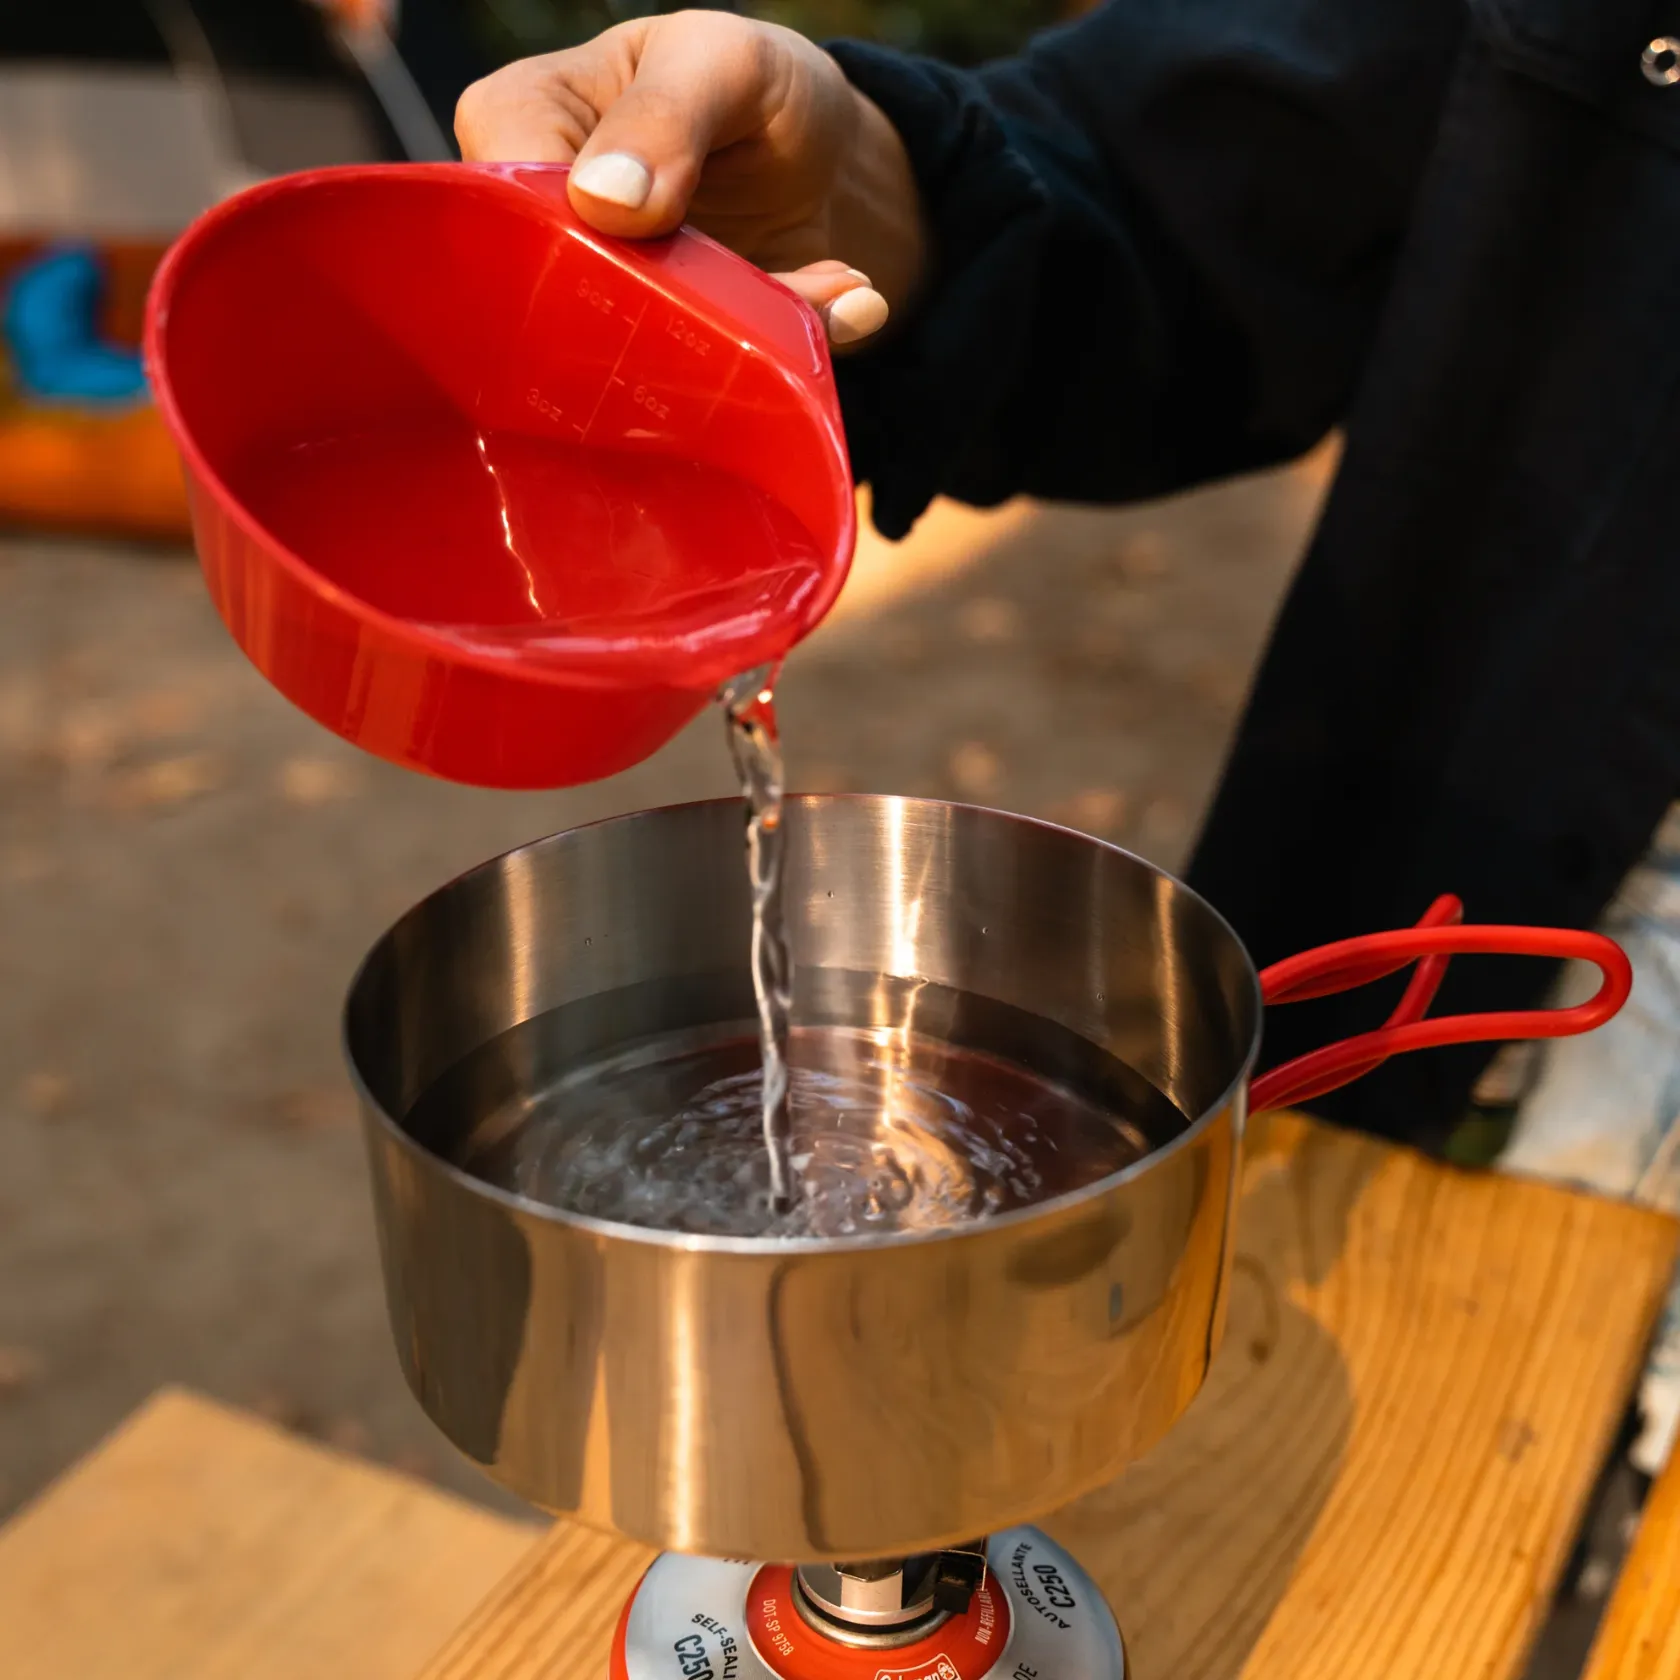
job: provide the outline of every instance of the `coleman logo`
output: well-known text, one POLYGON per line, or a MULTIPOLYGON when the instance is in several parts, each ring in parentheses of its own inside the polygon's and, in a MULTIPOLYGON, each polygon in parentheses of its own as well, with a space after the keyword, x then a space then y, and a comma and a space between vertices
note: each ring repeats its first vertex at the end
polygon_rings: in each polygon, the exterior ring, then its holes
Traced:
POLYGON ((959 1670, 948 1657, 939 1654, 928 1662, 908 1668, 879 1670, 874 1680, 962 1680, 959 1670))

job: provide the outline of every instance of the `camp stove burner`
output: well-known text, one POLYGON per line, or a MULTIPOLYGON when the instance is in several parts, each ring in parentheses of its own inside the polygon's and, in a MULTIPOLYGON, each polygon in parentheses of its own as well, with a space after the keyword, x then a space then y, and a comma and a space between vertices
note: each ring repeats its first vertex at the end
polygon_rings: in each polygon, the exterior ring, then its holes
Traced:
POLYGON ((984 1543, 977 1541, 967 1547, 905 1558, 846 1563, 801 1565, 794 1573, 794 1605, 816 1631, 859 1648, 888 1649, 910 1644, 928 1635, 952 1616, 968 1613, 974 1593, 984 1581, 987 1566, 984 1543))
POLYGON ((1126 1666, 1119 1630, 1102 1595, 1077 1563, 1039 1531, 1024 1527, 1002 1532, 983 1545, 901 1559, 837 1565, 763 1566, 667 1554, 655 1561, 627 1605, 615 1639, 609 1680, 1019 1680, 1125 1680, 1126 1666))

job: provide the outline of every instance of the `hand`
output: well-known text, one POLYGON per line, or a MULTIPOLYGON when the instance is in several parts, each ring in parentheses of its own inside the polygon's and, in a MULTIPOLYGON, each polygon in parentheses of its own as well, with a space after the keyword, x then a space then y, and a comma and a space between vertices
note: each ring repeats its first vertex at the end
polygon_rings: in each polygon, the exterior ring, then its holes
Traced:
POLYGON ((822 312, 831 342, 841 347, 871 336, 910 295, 921 269, 924 245, 919 203, 903 144, 883 112, 849 84, 832 58, 792 31, 720 12, 694 11, 628 22, 575 49, 516 62, 467 89, 456 112, 456 133, 467 160, 571 163, 570 198, 580 216, 605 234, 648 238, 670 232, 686 220, 783 280, 822 312))

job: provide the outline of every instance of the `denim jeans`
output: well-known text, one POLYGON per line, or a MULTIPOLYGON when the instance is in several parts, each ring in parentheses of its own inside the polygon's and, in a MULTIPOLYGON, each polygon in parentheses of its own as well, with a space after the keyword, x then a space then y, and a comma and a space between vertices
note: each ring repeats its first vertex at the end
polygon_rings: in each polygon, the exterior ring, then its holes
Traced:
MULTIPOLYGON (((1500 1164, 1505 1169, 1627 1198, 1672 1213, 1680 1213, 1680 805, 1665 820, 1646 859, 1632 872, 1602 922, 1603 930, 1623 944, 1634 964, 1635 980, 1631 1000, 1618 1017, 1595 1033, 1546 1045, 1500 1164)), ((1672 1288, 1639 1395, 1645 1427, 1631 1454, 1638 1469, 1654 1475, 1666 1461, 1680 1425, 1680 1284, 1679 1279, 1672 1288)), ((1591 969, 1563 976, 1555 1001, 1572 1003, 1597 982, 1591 969)))

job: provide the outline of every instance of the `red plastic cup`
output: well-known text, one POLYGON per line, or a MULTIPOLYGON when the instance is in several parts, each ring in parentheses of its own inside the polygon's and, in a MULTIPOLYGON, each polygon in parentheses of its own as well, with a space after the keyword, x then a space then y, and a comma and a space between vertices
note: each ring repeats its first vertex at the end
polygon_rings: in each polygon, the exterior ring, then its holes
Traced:
POLYGON ((649 756, 701 710, 723 680, 786 656, 839 595, 856 538, 853 491, 823 329, 814 311, 780 284, 691 230, 650 244, 608 240, 571 212, 562 167, 401 166, 305 172, 251 189, 202 217, 160 266, 149 303, 145 353, 160 408, 185 457, 196 545, 215 604, 247 656, 300 709, 359 746, 398 763, 475 785, 552 788, 609 776, 649 756))

